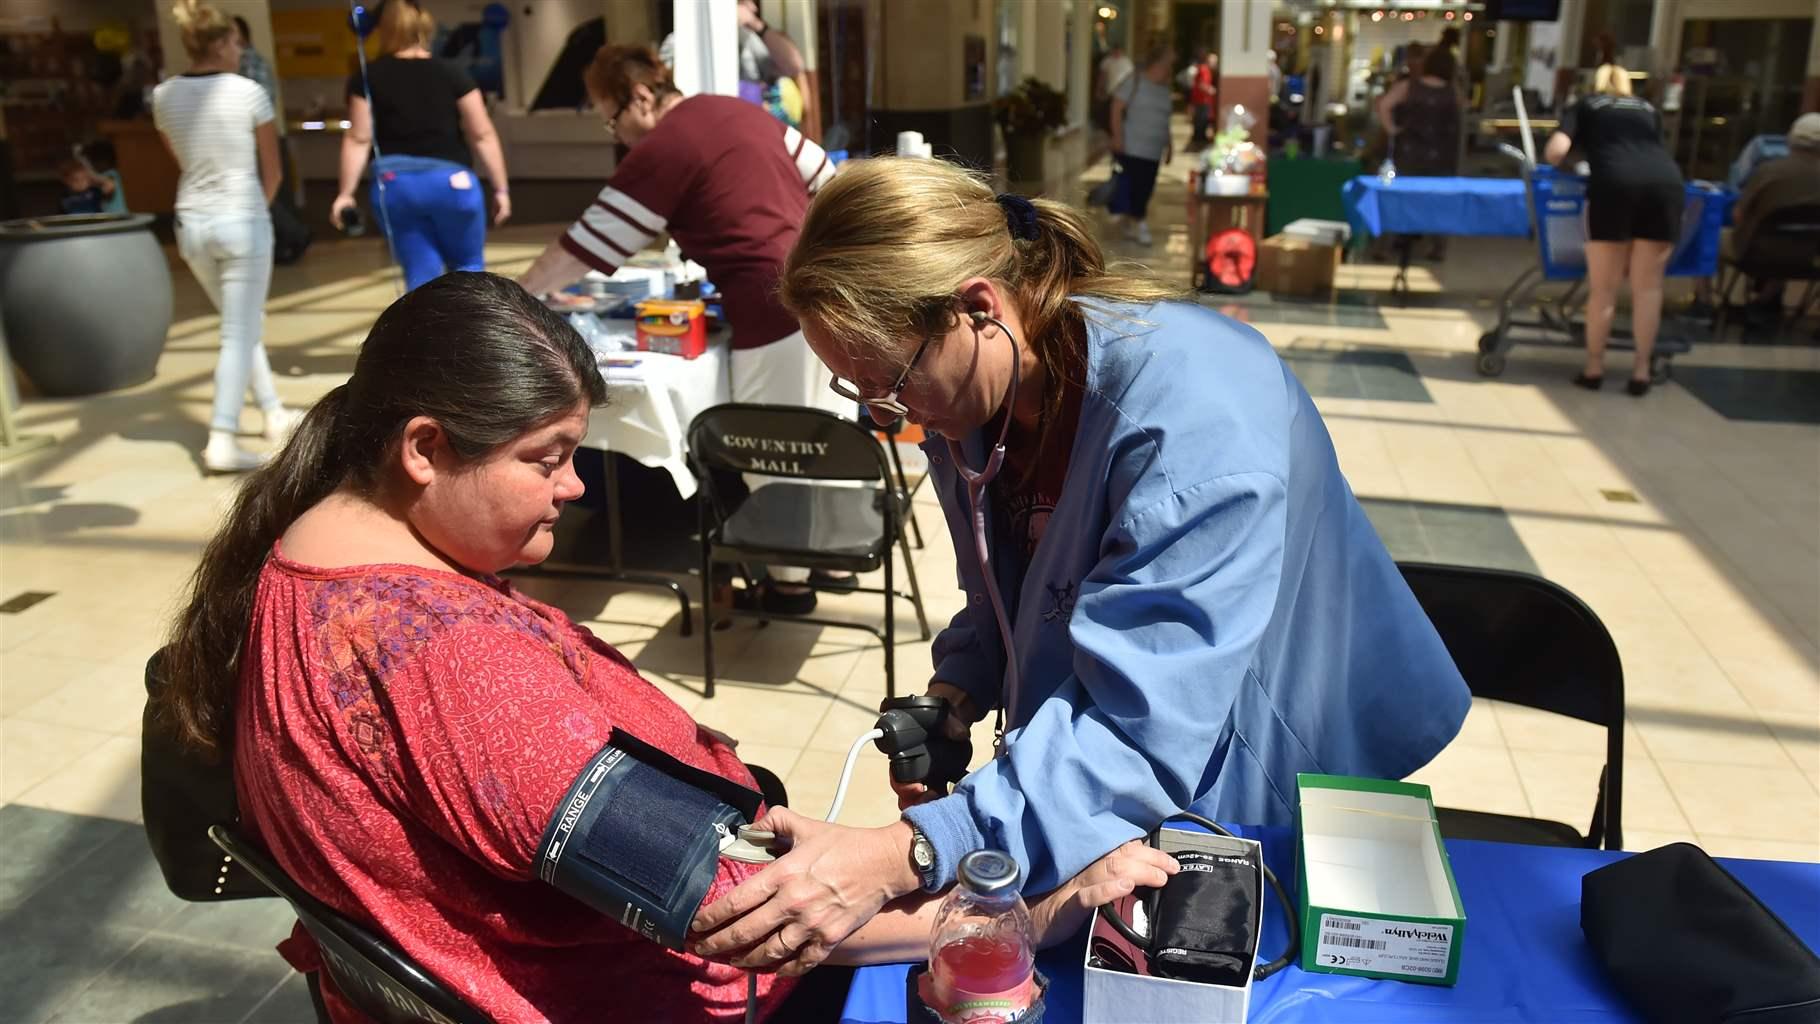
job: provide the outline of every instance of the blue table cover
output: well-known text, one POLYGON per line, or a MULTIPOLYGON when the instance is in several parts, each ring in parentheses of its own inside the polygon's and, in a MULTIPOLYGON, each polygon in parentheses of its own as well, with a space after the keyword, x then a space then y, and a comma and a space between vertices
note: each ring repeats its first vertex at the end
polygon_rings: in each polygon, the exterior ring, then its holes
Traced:
MULTIPOLYGON (((1446 844, 1467 917, 1457 986, 1449 987, 1306 972, 1294 964, 1254 987, 1248 1024, 1630 1024, 1645 1024, 1610 984, 1585 941, 1579 925, 1581 876, 1629 854, 1449 839, 1446 844)), ((1720 862, 1812 947, 1820 949, 1820 864, 1725 859, 1720 862)), ((843 1024, 898 1024, 905 1021, 905 965, 880 965, 857 971, 844 1009, 843 1024)), ((1077 937, 1039 954, 1038 967, 1050 980, 1046 1021, 1079 1021, 1086 928, 1077 937)), ((1237 833, 1262 842, 1265 859, 1295 901, 1294 834, 1290 828, 1235 828, 1237 833)), ((1272 958, 1282 950, 1286 933, 1274 894, 1266 899, 1261 957, 1272 958)))
POLYGON ((1387 185, 1375 176, 1359 176, 1343 186, 1342 195, 1354 237, 1394 234, 1423 234, 1453 236, 1529 237, 1530 225, 1525 183, 1522 179, 1399 176, 1387 185))

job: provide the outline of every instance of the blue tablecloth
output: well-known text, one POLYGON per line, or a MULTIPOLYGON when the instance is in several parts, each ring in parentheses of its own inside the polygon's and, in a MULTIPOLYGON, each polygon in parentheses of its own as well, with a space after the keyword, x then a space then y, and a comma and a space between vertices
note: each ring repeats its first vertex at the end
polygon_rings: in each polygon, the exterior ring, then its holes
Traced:
POLYGON ((1359 176, 1343 186, 1342 195, 1354 237, 1394 234, 1424 234, 1456 236, 1529 237, 1530 225, 1525 183, 1522 179, 1399 176, 1387 185, 1375 176, 1359 176))
MULTIPOLYGON (((1312 973, 1293 965, 1256 986, 1251 1003, 1249 1024, 1559 1024, 1643 1024, 1608 983, 1579 927, 1580 877, 1627 854, 1454 840, 1446 844, 1467 916, 1458 984, 1448 987, 1312 973)), ((1812 947, 1820 948, 1820 864, 1726 859, 1722 863, 1812 947)), ((905 1020, 905 965, 882 965, 856 971, 842 1024, 896 1024, 905 1020)), ((1079 1020, 1085 931, 1079 936, 1039 955, 1039 968, 1051 981, 1049 1019, 1059 1023, 1079 1020)), ((1295 900, 1294 835, 1289 828, 1243 828, 1235 831, 1263 842, 1265 859, 1295 900)), ((1275 956, 1285 943, 1282 916, 1273 896, 1267 900, 1262 955, 1275 956)))

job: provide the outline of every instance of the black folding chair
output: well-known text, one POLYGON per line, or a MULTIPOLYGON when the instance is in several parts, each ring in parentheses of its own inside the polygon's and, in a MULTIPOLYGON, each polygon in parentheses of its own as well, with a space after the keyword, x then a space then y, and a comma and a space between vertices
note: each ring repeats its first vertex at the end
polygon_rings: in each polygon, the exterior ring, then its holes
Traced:
POLYGON ((336 990, 370 1018, 384 1024, 491 1024, 491 1019, 462 998, 390 942, 316 900, 287 876, 265 853, 225 825, 211 826, 208 837, 227 855, 292 905, 301 923, 317 943, 336 990))
POLYGON ((1534 575, 1504 570, 1399 562, 1403 576, 1445 644, 1473 694, 1567 716, 1607 728, 1606 757, 1588 835, 1582 835, 1574 826, 1557 821, 1446 808, 1437 810, 1442 834, 1451 838, 1482 839, 1537 845, 1621 849, 1624 695, 1622 666, 1614 642, 1596 614, 1568 590, 1534 575))
POLYGON ((1728 316, 1730 291, 1739 277, 1760 281, 1807 281, 1808 285, 1797 310, 1805 311, 1812 301, 1816 287, 1820 282, 1820 204, 1796 204, 1776 209, 1765 214, 1737 257, 1726 256, 1722 261, 1714 334, 1715 339, 1722 340, 1728 316))
MULTIPOLYGON (((820 410, 787 406, 733 403, 713 407, 696 416, 688 432, 689 451, 701 485, 701 540, 703 588, 710 588, 715 563, 784 565, 858 574, 884 568, 883 588, 855 587, 857 591, 884 595, 883 629, 866 623, 734 609, 732 615, 865 630, 883 642, 888 696, 895 696, 895 599, 902 596, 913 604, 923 640, 931 636, 902 520, 907 513, 907 497, 892 479, 885 450, 875 435, 854 421, 820 410), (714 486, 716 470, 788 479, 757 488, 731 508, 714 486), (901 551, 911 592, 896 591, 892 553, 894 543, 901 551)), ((713 602, 704 600, 704 693, 711 698, 715 690, 713 602)))
POLYGON ((920 551, 925 545, 914 510, 913 500, 916 493, 929 478, 926 472, 919 477, 914 486, 909 482, 898 446, 898 438, 904 427, 904 420, 900 417, 883 424, 873 417, 869 408, 862 406, 859 415, 861 424, 874 431, 885 435, 888 439, 884 446, 890 457, 899 490, 905 504, 904 520, 909 530, 913 546, 920 551))

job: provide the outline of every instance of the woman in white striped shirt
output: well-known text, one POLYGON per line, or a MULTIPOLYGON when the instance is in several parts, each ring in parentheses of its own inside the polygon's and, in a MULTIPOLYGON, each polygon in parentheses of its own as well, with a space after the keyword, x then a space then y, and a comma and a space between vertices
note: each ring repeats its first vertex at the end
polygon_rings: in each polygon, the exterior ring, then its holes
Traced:
POLYGON ((262 339, 263 306, 271 284, 273 240, 269 209, 281 179, 274 113, 269 97, 258 84, 237 74, 241 48, 234 22, 215 7, 192 0, 179 0, 172 9, 192 64, 188 72, 161 83, 153 93, 154 119, 164 141, 181 169, 176 202, 176 233, 180 253, 221 315, 221 352, 215 372, 215 393, 203 463, 212 472, 235 472, 256 468, 265 457, 240 447, 237 435, 248 384, 264 413, 264 433, 270 441, 283 441, 299 416, 281 404, 262 339))

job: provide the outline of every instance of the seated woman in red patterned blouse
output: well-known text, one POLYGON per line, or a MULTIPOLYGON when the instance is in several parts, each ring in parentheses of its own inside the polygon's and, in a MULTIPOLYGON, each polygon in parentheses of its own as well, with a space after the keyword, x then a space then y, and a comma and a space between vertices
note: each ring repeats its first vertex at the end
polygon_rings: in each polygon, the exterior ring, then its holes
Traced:
MULTIPOLYGON (((719 735, 701 727, 618 654, 555 609, 524 597, 493 574, 546 558, 561 507, 583 493, 571 459, 606 391, 591 352, 565 323, 504 277, 453 272, 409 293, 381 315, 359 353, 353 377, 317 403, 277 459, 248 478, 228 519, 206 550, 169 653, 170 684, 162 708, 199 749, 233 752, 243 826, 303 888, 341 913, 374 927, 496 1021, 739 1020, 745 1008, 744 972, 688 954, 674 927, 758 869, 718 857, 714 843, 685 850, 671 828, 637 827, 673 811, 694 828, 713 824, 684 811, 703 790, 677 784, 679 776, 754 787, 754 778, 719 735), (660 892, 672 867, 687 875, 694 856, 696 890, 681 875, 667 892, 684 900, 662 945, 661 907, 628 917, 645 935, 600 912, 599 864, 660 892), (631 737, 672 772, 654 783, 638 757, 618 758, 631 737), (591 804, 577 795, 586 784, 609 794, 591 804)), ((1031 908, 1045 938, 1070 935, 1090 908, 1138 885, 1159 885, 1174 863, 1128 844, 1031 908)), ((833 953, 832 962, 921 958, 934 909, 923 900, 892 904, 833 953)), ((770 1020, 810 1019, 789 1001, 798 980, 783 973, 759 978, 760 1011, 770 1020)), ((298 970, 319 971, 323 961, 301 928, 279 949, 298 970)), ((321 978, 327 1014, 339 1024, 364 1017, 321 978)), ((856 842, 879 830, 841 829, 856 842)))

